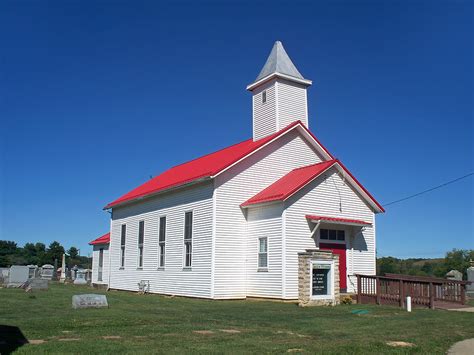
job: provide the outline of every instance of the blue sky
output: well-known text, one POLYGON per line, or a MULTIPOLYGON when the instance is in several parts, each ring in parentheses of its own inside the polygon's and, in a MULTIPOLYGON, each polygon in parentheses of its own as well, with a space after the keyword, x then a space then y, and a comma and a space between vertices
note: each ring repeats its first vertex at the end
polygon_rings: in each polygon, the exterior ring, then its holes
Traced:
MULTIPOLYGON (((153 2, 9 1, 0 4, 1 49, 0 96, 1 145, 0 184, 0 238, 20 243, 58 240, 67 247, 76 245, 83 255, 91 251, 86 243, 109 230, 109 214, 101 210, 105 204, 171 166, 251 137, 251 99, 244 87, 257 76, 275 40, 281 40, 300 72, 314 82, 309 92, 310 129, 336 157, 340 158, 382 204, 410 195, 473 171, 473 4, 467 1, 340 1, 298 2, 243 2, 211 3, 179 2, 174 4, 153 2)), ((389 207, 386 213, 377 217, 377 255, 436 257, 453 248, 474 248, 473 177, 442 189, 389 207)))

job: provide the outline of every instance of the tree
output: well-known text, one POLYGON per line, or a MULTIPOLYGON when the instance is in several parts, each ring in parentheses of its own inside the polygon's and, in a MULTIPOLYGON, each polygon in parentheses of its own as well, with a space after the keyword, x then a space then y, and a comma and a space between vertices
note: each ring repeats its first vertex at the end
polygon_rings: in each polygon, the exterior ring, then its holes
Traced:
POLYGON ((457 270, 463 273, 463 278, 466 279, 467 277, 467 269, 470 265, 470 260, 474 260, 474 250, 460 249, 454 249, 446 254, 443 265, 436 270, 437 276, 444 277, 446 273, 452 270, 457 270))
POLYGON ((78 257, 79 253, 79 251, 76 247, 72 246, 67 252, 67 253, 71 259, 76 259, 78 257))
POLYGON ((64 248, 59 242, 55 241, 53 241, 49 246, 46 252, 47 260, 48 263, 53 264, 55 259, 57 259, 59 263, 62 259, 62 256, 65 252, 64 248))
POLYGON ((0 267, 8 267, 12 265, 12 257, 18 254, 19 250, 16 243, 12 241, 0 240, 0 267))

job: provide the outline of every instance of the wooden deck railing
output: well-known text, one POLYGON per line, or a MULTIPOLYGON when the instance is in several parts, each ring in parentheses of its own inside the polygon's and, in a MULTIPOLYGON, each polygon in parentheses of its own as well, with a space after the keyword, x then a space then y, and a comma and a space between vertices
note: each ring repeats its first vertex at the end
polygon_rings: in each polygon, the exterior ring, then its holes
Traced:
POLYGON ((377 276, 357 274, 357 303, 396 304, 404 308, 405 297, 411 296, 413 306, 424 306, 434 308, 437 301, 465 304, 465 286, 470 282, 450 280, 440 278, 420 277, 408 275, 390 274, 383 276, 377 276))

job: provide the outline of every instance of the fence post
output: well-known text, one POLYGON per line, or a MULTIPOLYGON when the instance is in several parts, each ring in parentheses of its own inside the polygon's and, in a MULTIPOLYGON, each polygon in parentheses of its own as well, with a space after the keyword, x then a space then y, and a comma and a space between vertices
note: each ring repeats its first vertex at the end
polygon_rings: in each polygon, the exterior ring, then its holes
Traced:
POLYGON ((400 279, 399 284, 399 294, 400 300, 399 300, 401 309, 402 308, 404 308, 404 284, 402 279, 400 279))
POLYGON ((361 304, 362 299, 361 294, 362 289, 361 282, 361 276, 359 275, 357 275, 357 304, 361 304))
POLYGON ((429 288, 429 307, 430 309, 434 309, 434 284, 431 282, 430 281, 429 288))
POLYGON ((381 285, 380 278, 378 277, 376 277, 376 302, 379 306, 381 303, 381 285))
POLYGON ((460 283, 461 293, 461 304, 464 305, 465 303, 466 296, 465 293, 465 285, 461 284, 460 283))

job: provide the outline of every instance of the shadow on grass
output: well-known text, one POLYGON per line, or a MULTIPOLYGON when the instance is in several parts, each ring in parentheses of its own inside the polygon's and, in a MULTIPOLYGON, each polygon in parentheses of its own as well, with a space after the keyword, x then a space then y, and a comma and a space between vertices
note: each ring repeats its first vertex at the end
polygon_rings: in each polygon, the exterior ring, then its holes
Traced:
POLYGON ((19 328, 14 326, 0 325, 0 354, 10 354, 23 345, 28 343, 28 341, 23 334, 19 328))

